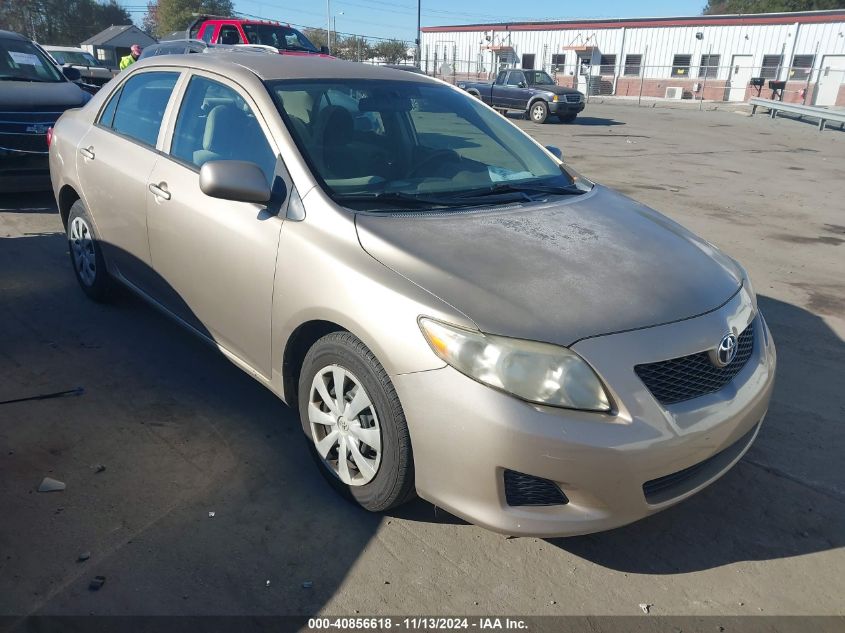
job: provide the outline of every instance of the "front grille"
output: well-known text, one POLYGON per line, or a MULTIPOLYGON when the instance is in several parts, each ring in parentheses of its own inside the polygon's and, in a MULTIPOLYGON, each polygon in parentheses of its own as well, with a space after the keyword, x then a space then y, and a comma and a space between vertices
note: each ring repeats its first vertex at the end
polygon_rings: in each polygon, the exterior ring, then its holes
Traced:
POLYGON ((539 506, 562 505, 567 504, 569 500, 557 485, 549 480, 510 470, 504 470, 504 479, 506 500, 509 506, 539 506))
POLYGON ((662 503, 687 493, 710 479, 729 466, 748 446, 760 424, 758 423, 747 433, 728 447, 703 461, 680 471, 655 479, 646 482, 643 486, 643 490, 646 500, 650 504, 662 503))
POLYGON ((669 405, 719 391, 732 380, 743 368, 753 352, 754 336, 754 321, 738 336, 737 353, 733 361, 724 367, 718 367, 712 363, 707 352, 703 352, 669 360, 635 366, 635 372, 653 395, 662 405, 669 405))
POLYGON ((47 153, 48 149, 46 141, 46 128, 53 126, 61 113, 52 111, 38 111, 26 112, 0 111, 0 149, 3 149, 27 153, 47 153))
POLYGON ((579 103, 581 99, 581 98, 580 94, 566 94, 565 97, 566 102, 571 103, 579 103))

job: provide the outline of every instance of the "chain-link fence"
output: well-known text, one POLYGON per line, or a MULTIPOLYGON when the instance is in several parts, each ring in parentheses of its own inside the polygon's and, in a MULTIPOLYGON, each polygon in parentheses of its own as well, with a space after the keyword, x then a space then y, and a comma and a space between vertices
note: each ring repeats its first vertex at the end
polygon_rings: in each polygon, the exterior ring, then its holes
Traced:
MULTIPOLYGON (((533 69, 546 71, 556 84, 577 89, 591 99, 596 97, 635 100, 639 103, 660 101, 699 102, 746 102, 753 96, 806 105, 845 107, 845 68, 822 62, 820 67, 762 67, 742 64, 703 66, 677 65, 642 65, 628 58, 625 65, 547 65, 533 69)), ((432 55, 421 60, 420 68, 425 73, 451 83, 470 81, 493 82, 502 70, 527 70, 508 64, 499 64, 494 67, 480 55, 478 59, 459 59, 455 51, 435 51, 432 55)), ((519 77, 510 72, 508 80, 518 85, 519 77)))

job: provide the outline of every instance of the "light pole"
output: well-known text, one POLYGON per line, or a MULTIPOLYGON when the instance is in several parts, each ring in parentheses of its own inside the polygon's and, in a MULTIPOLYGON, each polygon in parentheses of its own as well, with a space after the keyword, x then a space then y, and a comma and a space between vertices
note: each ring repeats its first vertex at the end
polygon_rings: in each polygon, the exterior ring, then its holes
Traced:
POLYGON ((344 15, 344 11, 339 12, 333 16, 333 27, 332 29, 334 33, 335 43, 335 47, 337 44, 337 34, 336 23, 336 19, 338 15, 344 15))
POLYGON ((330 54, 331 52, 331 17, 330 0, 326 0, 326 10, 327 26, 326 24, 327 46, 330 54))

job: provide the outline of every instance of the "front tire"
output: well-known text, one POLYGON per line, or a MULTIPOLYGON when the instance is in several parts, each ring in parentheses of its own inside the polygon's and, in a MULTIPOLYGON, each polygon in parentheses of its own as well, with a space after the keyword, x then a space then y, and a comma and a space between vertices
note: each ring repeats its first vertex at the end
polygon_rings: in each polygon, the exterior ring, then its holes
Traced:
POLYGON ((336 332, 327 335, 316 342, 306 355, 300 375, 298 394, 300 416, 309 441, 311 452, 321 472, 334 487, 369 511, 380 512, 398 506, 415 496, 413 458, 408 428, 398 396, 385 370, 369 349, 350 332, 336 332))
POLYGON ((529 108, 529 119, 535 123, 540 124, 545 123, 549 115, 548 105, 543 101, 535 101, 529 108))
POLYGON ((81 288, 90 299, 99 302, 103 302, 107 300, 113 285, 112 280, 106 268, 105 262, 100 245, 93 228, 93 223, 82 201, 77 199, 70 209, 67 222, 67 237, 70 258, 76 278, 81 288))

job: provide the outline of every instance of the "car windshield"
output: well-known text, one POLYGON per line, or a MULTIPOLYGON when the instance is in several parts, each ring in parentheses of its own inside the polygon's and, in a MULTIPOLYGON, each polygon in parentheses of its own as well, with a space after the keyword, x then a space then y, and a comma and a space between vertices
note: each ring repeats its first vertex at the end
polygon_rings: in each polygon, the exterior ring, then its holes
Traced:
POLYGON ((329 194, 340 203, 353 208, 384 208, 384 204, 420 202, 432 206, 459 206, 478 196, 491 196, 485 203, 512 202, 515 194, 520 200, 533 193, 582 193, 578 187, 589 188, 517 128, 474 98, 443 84, 432 83, 354 79, 348 80, 273 81, 268 86, 300 151, 329 194))
POLYGON ((66 64, 86 66, 99 67, 98 62, 88 53, 73 51, 49 51, 52 56, 61 64, 66 64))
POLYGON ((0 39, 0 81, 58 82, 65 80, 53 63, 31 43, 25 40, 5 39, 0 39))
POLYGON ((315 53, 320 51, 301 33, 295 29, 279 25, 265 24, 243 24, 242 27, 249 44, 268 45, 282 50, 305 51, 315 53))
POLYGON ((531 85, 555 85, 555 83, 551 77, 544 71, 524 71, 527 79, 527 83, 531 85))

